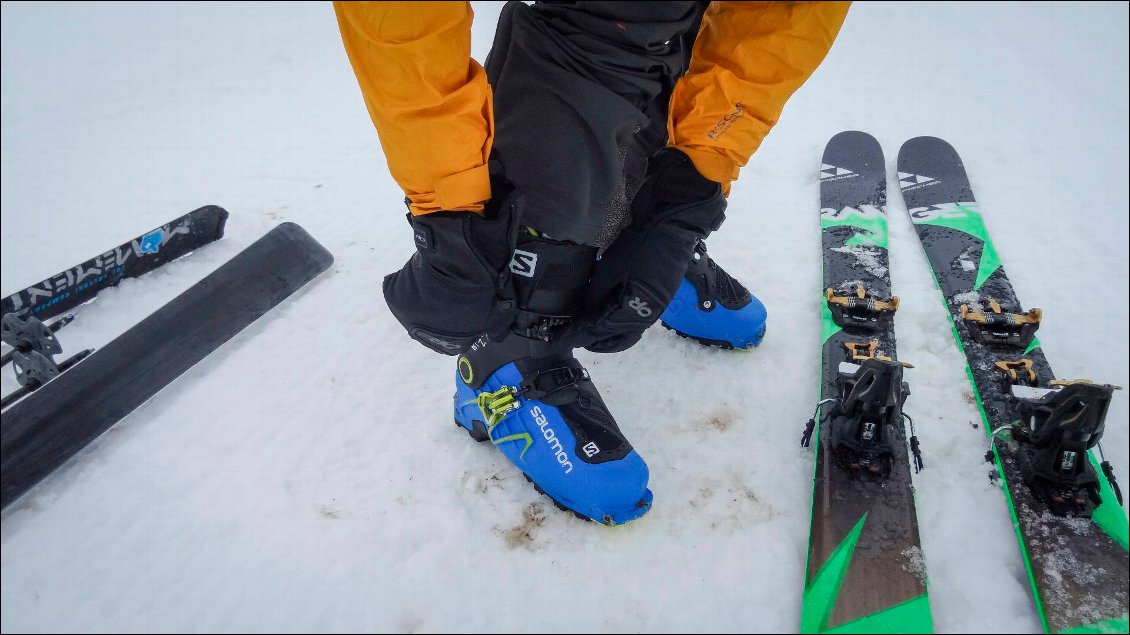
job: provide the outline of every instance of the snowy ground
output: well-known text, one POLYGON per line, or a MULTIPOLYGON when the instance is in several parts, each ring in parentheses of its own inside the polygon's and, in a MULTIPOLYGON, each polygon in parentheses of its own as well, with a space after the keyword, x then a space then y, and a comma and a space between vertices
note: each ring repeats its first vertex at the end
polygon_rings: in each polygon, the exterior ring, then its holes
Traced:
MULTIPOLYGON (((201 204, 218 203, 232 212, 226 239, 179 263, 100 295, 61 336, 67 351, 101 345, 205 275, 283 219, 300 223, 337 255, 330 273, 188 373, 46 483, 2 520, 2 631, 784 631, 797 628, 810 506, 811 454, 796 445, 816 395, 820 288, 817 176, 822 145, 837 131, 860 128, 881 140, 891 166, 902 141, 925 133, 948 139, 963 156, 995 242, 1022 299, 1046 311, 1040 339, 1058 374, 1127 384, 1128 5, 859 3, 825 64, 799 93, 734 190, 727 224, 711 243, 711 253, 760 295, 771 311, 765 344, 748 355, 703 349, 656 328, 627 354, 583 357, 621 425, 651 466, 655 508, 644 520, 614 531, 583 523, 548 506, 489 445, 477 445, 451 425, 452 364, 406 338, 380 298, 379 278, 400 265, 413 249, 397 189, 388 174, 327 4, 2 5, 2 291, 10 293, 201 204)), ((936 628, 953 632, 1036 632, 1039 627, 1003 499, 981 461, 985 440, 948 324, 892 178, 891 237, 901 359, 915 363, 908 409, 918 424, 928 466, 915 483, 936 628)), ((1105 447, 1122 483, 1128 483, 1127 396, 1122 392, 1111 407, 1105 447)), ((475 55, 486 54, 500 4, 476 2, 475 55)))

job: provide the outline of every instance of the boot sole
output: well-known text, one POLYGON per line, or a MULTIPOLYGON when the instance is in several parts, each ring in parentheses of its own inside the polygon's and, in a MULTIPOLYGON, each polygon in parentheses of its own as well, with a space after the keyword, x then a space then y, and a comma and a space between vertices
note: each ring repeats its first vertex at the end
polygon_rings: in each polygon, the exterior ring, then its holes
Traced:
POLYGON ((660 321, 663 327, 673 332, 683 338, 695 341, 705 346, 727 350, 751 350, 760 344, 765 334, 765 327, 763 327, 757 336, 755 342, 751 342, 744 347, 740 348, 734 346, 731 342, 724 340, 716 340, 689 335, 670 326, 664 322, 660 321))

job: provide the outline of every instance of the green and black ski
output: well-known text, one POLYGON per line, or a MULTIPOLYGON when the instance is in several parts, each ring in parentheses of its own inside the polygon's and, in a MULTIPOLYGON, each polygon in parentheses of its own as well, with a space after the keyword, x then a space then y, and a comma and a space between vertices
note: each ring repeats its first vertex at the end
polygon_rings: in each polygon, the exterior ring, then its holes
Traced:
POLYGON ((899 151, 898 169, 902 195, 948 309, 957 343, 967 358, 967 368, 992 447, 987 459, 994 461, 1002 482, 1044 630, 1058 633, 1127 632, 1130 577, 1127 547, 1128 523, 1109 464, 1094 457, 1114 387, 1083 381, 1057 382, 1034 334, 1043 316, 1039 309, 1023 310, 992 244, 960 158, 950 144, 931 136, 908 140, 899 151))
POLYGON ((899 299, 892 295, 889 269, 884 158, 878 142, 866 133, 851 131, 835 135, 826 146, 820 178, 821 203, 820 220, 823 247, 822 376, 819 405, 802 438, 804 446, 815 440, 815 465, 810 540, 800 628, 801 633, 932 633, 932 623, 910 471, 922 467, 916 438, 907 432, 909 418, 901 411, 909 390, 903 379, 904 365, 896 360, 893 318, 899 299))

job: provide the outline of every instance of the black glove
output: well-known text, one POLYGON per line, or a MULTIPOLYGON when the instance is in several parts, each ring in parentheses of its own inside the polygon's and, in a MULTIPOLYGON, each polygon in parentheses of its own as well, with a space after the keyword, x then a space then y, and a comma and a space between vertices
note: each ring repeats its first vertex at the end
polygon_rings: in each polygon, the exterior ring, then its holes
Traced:
POLYGON ((657 320, 676 293, 691 261, 695 244, 720 226, 725 217, 726 202, 719 184, 703 177, 685 154, 672 148, 663 148, 651 156, 645 177, 631 205, 632 222, 608 248, 596 264, 586 297, 585 314, 571 326, 564 339, 570 345, 604 353, 624 351, 638 342, 643 332, 657 320))
POLYGON ((437 212, 419 216, 407 215, 414 233, 417 250, 401 270, 385 277, 383 285, 385 299, 393 314, 415 340, 439 353, 453 355, 465 353, 480 335, 486 334, 499 340, 509 331, 517 312, 514 291, 508 266, 518 233, 517 210, 513 191, 492 182, 495 194, 482 215, 471 212, 437 212))

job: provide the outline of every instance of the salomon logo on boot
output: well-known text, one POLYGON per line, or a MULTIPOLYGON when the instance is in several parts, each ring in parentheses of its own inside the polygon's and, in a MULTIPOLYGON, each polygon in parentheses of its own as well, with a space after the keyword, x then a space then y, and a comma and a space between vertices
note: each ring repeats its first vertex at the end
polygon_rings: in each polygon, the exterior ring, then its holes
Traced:
POLYGON ((573 469, 573 464, 569 459, 569 455, 564 450, 560 442, 540 406, 534 406, 531 410, 531 414, 534 418, 544 437, 559 464, 560 464, 567 474, 571 473, 573 469))
POLYGON ((513 335, 503 342, 479 345, 458 359, 454 405, 455 422, 478 441, 490 441, 541 491, 561 508, 601 524, 620 525, 641 517, 651 508, 652 494, 648 489, 648 467, 620 431, 588 375, 571 353, 558 351, 543 357, 528 356, 531 346, 544 346, 513 335))
POLYGON ((663 325, 680 335, 697 341, 705 345, 731 349, 750 349, 760 344, 765 332, 767 314, 764 305, 739 282, 730 276, 707 255, 705 244, 700 241, 696 248, 687 272, 676 294, 660 318, 663 325))

